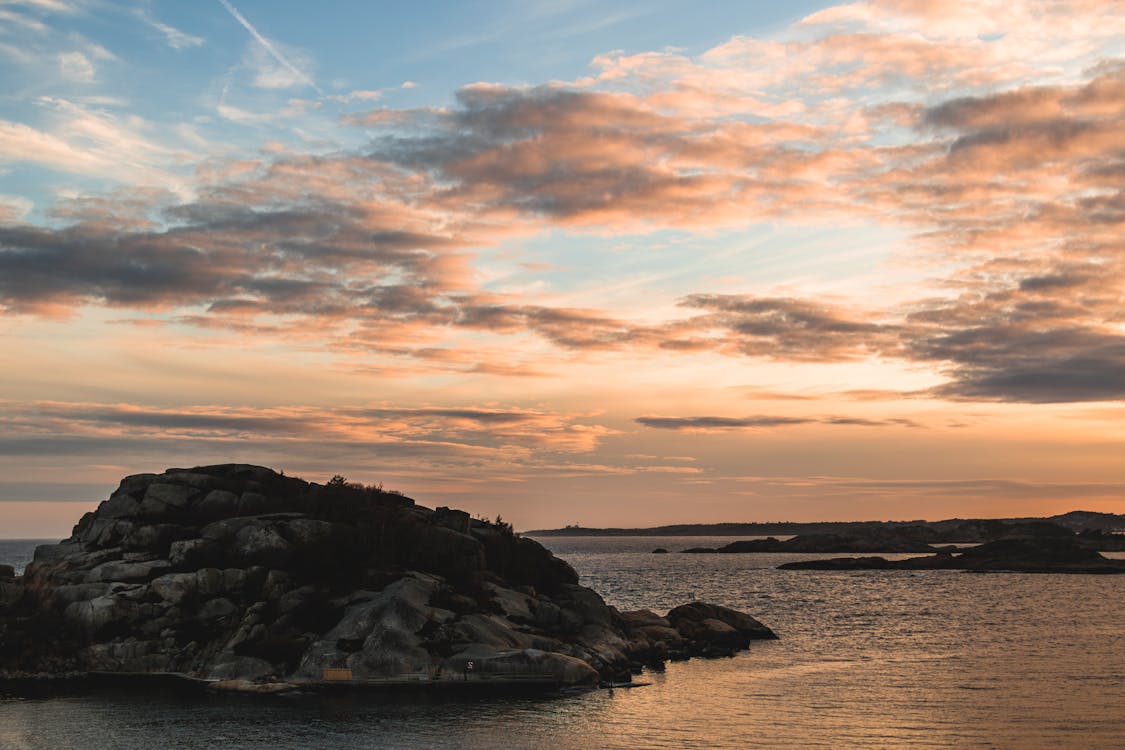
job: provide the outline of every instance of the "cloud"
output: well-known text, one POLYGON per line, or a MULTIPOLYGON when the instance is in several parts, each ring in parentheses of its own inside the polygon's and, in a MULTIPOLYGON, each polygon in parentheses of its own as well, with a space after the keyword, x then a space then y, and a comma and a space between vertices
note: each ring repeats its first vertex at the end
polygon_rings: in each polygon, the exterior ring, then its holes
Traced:
POLYGON ((775 401, 808 401, 817 400, 818 396, 812 394, 791 392, 787 391, 766 389, 754 386, 740 386, 735 389, 741 397, 754 400, 775 401))
POLYGON ((892 324, 872 322, 865 311, 847 311, 814 301, 790 298, 766 298, 743 295, 713 295, 697 294, 680 301, 684 307, 707 311, 707 315, 693 320, 694 324, 724 330, 723 345, 745 355, 802 361, 837 361, 860 358, 877 353, 895 339, 896 331, 892 324))
MULTIPOLYGON (((807 18, 798 32, 767 40, 736 37, 698 56, 667 52, 600 57, 588 79, 530 87, 478 84, 465 87, 450 108, 378 109, 343 119, 372 135, 366 147, 317 155, 278 151, 255 159, 202 165, 194 196, 88 196, 57 208, 51 226, 28 226, 11 216, 0 230, 0 303, 11 312, 57 313, 90 304, 160 313, 169 321, 316 341, 335 352, 388 354, 422 368, 469 374, 540 375, 552 367, 510 354, 532 336, 561 353, 720 354, 786 362, 889 361, 942 374, 948 381, 930 393, 945 398, 1042 402, 1124 398, 1122 377, 1125 192, 1125 68, 1113 60, 1076 70, 1112 52, 1118 22, 1094 5, 1078 7, 1073 24, 1091 32, 1058 66, 1045 67, 1026 50, 1050 54, 1069 37, 1018 2, 1013 13, 1031 25, 1010 31, 1028 47, 1018 56, 1012 39, 987 39, 969 31, 981 13, 962 13, 930 35, 934 7, 916 3, 857 3, 807 18), (568 230, 597 248, 609 236, 667 229, 709 232, 766 223, 879 222, 912 236, 899 256, 934 271, 934 279, 883 304, 876 294, 847 298, 747 285, 744 294, 698 290, 661 317, 561 303, 557 297, 488 283, 480 258, 511 239, 568 230), (486 356, 473 356, 483 336, 494 344, 486 356)), ((0 156, 82 174, 126 173, 137 182, 170 186, 176 153, 147 136, 151 124, 128 122, 71 103, 53 102, 62 121, 53 131, 0 120, 0 156)), ((262 85, 313 83, 226 0, 220 2, 251 34, 262 85)), ((230 118, 253 116, 223 103, 230 118)), ((1054 4, 1041 12, 1059 21, 1054 4)))
POLYGON ((0 481, 0 502, 95 502, 105 496, 107 487, 102 483, 84 483, 0 481))
POLYGON ((872 477, 818 476, 801 475, 797 476, 747 476, 726 478, 737 484, 754 488, 754 494, 781 496, 795 498, 886 500, 900 500, 904 497, 925 498, 953 498, 965 501, 989 500, 1016 503, 1029 500, 1044 499, 1071 501, 1080 498, 1108 499, 1118 497, 1125 491, 1125 484, 1118 482, 1058 482, 1000 478, 945 479, 938 478, 892 479, 872 477))
POLYGON ((17 6, 23 6, 31 9, 63 14, 67 15, 77 13, 84 9, 87 3, 80 0, 7 0, 9 4, 17 6))
MULTIPOLYGON (((38 20, 22 13, 10 10, 4 8, 0 8, 0 21, 12 25, 8 28, 18 26, 25 30, 40 34, 46 33, 48 28, 45 24, 38 20)), ((14 47, 8 54, 16 53, 13 55, 18 59, 22 57, 14 47)))
POLYGON ((300 86, 315 86, 307 75, 299 71, 295 66, 299 64, 303 68, 311 67, 311 62, 306 55, 295 51, 287 51, 286 61, 296 61, 289 64, 281 64, 272 52, 258 44, 252 44, 247 47, 241 63, 252 75, 251 84, 257 88, 274 90, 287 89, 300 86))
POLYGON ((934 394, 942 397, 975 400, 1019 401, 1037 403, 1118 400, 1125 398, 1125 337, 1119 333, 1097 330, 1091 325, 1071 324, 1065 327, 1038 326, 1033 324, 1011 325, 994 319, 976 327, 938 334, 914 346, 930 346, 921 353, 926 357, 954 363, 953 380, 934 389, 934 394))
POLYGON ((17 223, 23 220, 34 208, 34 204, 29 200, 21 196, 16 196, 0 194, 0 224, 11 223, 17 223))
POLYGON ((775 416, 758 416, 737 418, 713 416, 683 417, 669 417, 644 416, 635 418, 635 422, 644 426, 658 429, 704 431, 749 428, 766 428, 806 424, 818 421, 810 418, 775 416))
POLYGON ((1111 65, 1088 81, 1072 86, 1032 87, 949 101, 926 110, 923 124, 953 134, 946 156, 910 179, 929 179, 931 187, 949 185, 951 201, 959 201, 970 184, 974 193, 971 204, 954 203, 948 211, 930 214, 938 219, 932 237, 974 260, 954 281, 961 293, 953 299, 916 305, 907 315, 902 353, 913 359, 946 363, 953 380, 935 392, 948 397, 1038 402, 1122 399, 1125 395, 1125 381, 1121 377, 1125 339, 1120 311, 1125 273, 1121 173, 1125 123, 1125 70, 1111 65))
POLYGON ((429 450, 437 455, 443 452, 498 456, 505 451, 524 456, 534 449, 548 453, 583 453, 593 451, 603 438, 616 433, 605 425, 588 424, 582 415, 550 411, 483 407, 394 407, 376 404, 325 408, 306 406, 258 408, 238 408, 206 405, 162 409, 141 404, 52 402, 24 403, 9 401, 0 403, 0 421, 10 439, 6 444, 8 452, 41 448, 44 440, 73 441, 72 449, 59 442, 59 450, 85 449, 88 441, 98 439, 116 442, 142 440, 173 442, 186 439, 222 442, 243 439, 265 444, 281 441, 325 442, 342 445, 410 448, 414 451, 429 450))
POLYGON ((410 417, 426 419, 446 419, 488 425, 506 425, 540 421, 543 417, 542 413, 518 410, 505 410, 470 408, 460 408, 456 409, 431 407, 421 408, 377 408, 364 410, 365 414, 378 417, 410 417))
POLYGON ((607 467, 600 472, 585 458, 616 432, 585 414, 489 405, 400 407, 377 403, 327 407, 305 406, 234 407, 209 405, 155 406, 140 403, 40 402, 0 401, 0 459, 28 468, 32 464, 49 479, 55 462, 66 461, 87 467, 128 456, 126 464, 105 474, 107 484, 117 476, 158 466, 244 461, 284 468, 286 472, 327 477, 345 467, 349 478, 366 481, 378 480, 409 491, 437 491, 439 498, 483 482, 495 489, 498 483, 534 481, 545 475, 589 476, 607 471, 640 474, 653 467, 607 467))
POLYGON ((352 117, 349 122, 392 130, 374 140, 373 155, 409 170, 424 172, 450 186, 444 196, 448 202, 486 210, 546 219, 562 225, 629 228, 732 226, 786 213, 802 203, 805 209, 832 203, 818 187, 825 158, 845 163, 851 160, 846 152, 818 153, 818 149, 790 150, 790 140, 808 145, 809 128, 784 128, 711 118, 664 115, 632 94, 586 91, 554 85, 522 89, 479 84, 458 91, 458 107, 449 111, 424 110, 396 113, 379 110, 366 117, 352 117))
POLYGON ((0 119, 0 163, 34 163, 65 173, 111 178, 115 181, 182 190, 186 178, 175 174, 184 154, 171 143, 163 143, 155 139, 152 124, 139 117, 124 117, 68 99, 43 97, 38 103, 49 112, 50 124, 40 128, 0 119))
POLYGON ((466 241, 433 231, 428 213, 411 209, 399 196, 381 195, 379 165, 330 163, 313 159, 291 161, 244 172, 239 180, 204 191, 196 202, 169 204, 158 196, 152 201, 121 202, 75 201, 76 223, 64 230, 11 225, 0 231, 1 301, 14 310, 34 309, 38 303, 77 304, 85 300, 116 306, 155 310, 201 305, 211 308, 216 317, 239 319, 252 312, 332 318, 343 316, 362 321, 378 313, 380 304, 405 323, 423 314, 442 317, 430 298, 451 285, 458 286, 465 270, 456 252, 466 241), (372 182, 340 182, 340 169, 346 169, 352 179, 366 171, 372 182))
POLYGON ((798 417, 775 415, 757 415, 742 417, 707 416, 675 417, 644 416, 636 418, 634 422, 650 428, 696 432, 707 432, 744 429, 767 429, 800 425, 819 424, 838 426, 883 427, 918 427, 917 423, 906 419, 872 419, 842 416, 798 417))
POLYGON ((104 161, 91 154, 77 148, 57 136, 37 130, 24 124, 0 120, 0 154, 7 162, 30 160, 48 165, 68 171, 96 173, 107 167, 104 161))
MULTIPOLYGON (((461 109, 413 111, 367 122, 393 131, 377 137, 369 153, 311 157, 286 154, 223 174, 197 201, 150 209, 164 214, 159 230, 138 216, 131 224, 94 206, 84 221, 65 229, 5 228, 0 259, 10 283, 0 286, 0 296, 13 311, 77 304, 80 300, 153 310, 203 306, 208 325, 246 326, 262 315, 297 316, 353 347, 417 357, 444 331, 480 331, 509 336, 532 332, 562 349, 700 351, 798 362, 833 362, 879 358, 936 365, 951 379, 932 393, 945 397, 1037 401, 1119 398, 1119 280, 1125 277, 1119 251, 1125 203, 1114 186, 1119 111, 1113 108, 1121 72, 1114 69, 1080 85, 953 100, 922 111, 918 126, 944 132, 945 148, 889 150, 869 170, 867 155, 830 164, 830 169, 860 170, 837 182, 837 199, 884 211, 918 227, 921 241, 970 261, 944 284, 955 291, 889 308, 801 297, 698 293, 680 300, 686 317, 644 324, 601 310, 532 304, 518 295, 486 294, 473 283, 466 251, 544 221, 632 226, 638 221, 687 227, 746 214, 744 201, 761 209, 752 180, 735 172, 762 168, 735 160, 717 132, 650 111, 633 97, 557 89, 473 89, 462 93, 461 109), (1018 171, 1027 157, 1074 184, 1074 193, 1038 193, 1016 172, 994 172, 996 162, 1018 171), (1004 137, 987 136, 1003 118, 1056 132, 1054 151, 1035 146, 1041 136, 1013 125, 1004 137), (714 193, 692 173, 709 162, 724 182, 742 181, 743 191, 714 193), (1054 115, 1030 113, 1043 101, 1056 102, 1054 115), (672 165, 691 152, 682 175, 672 165)), ((36 150, 74 168, 92 156, 48 138, 36 150)), ((774 181, 774 211, 825 208, 824 202, 802 202, 802 186, 785 202, 783 185, 774 181)), ((25 152, 33 131, 10 127, 10 153, 25 152)), ((489 362, 457 362, 460 372, 501 372, 498 356, 489 362)), ((792 157, 776 144, 770 147, 794 168, 809 156, 792 157)))
POLYGON ((382 98, 384 92, 376 90, 355 90, 344 94, 329 95, 324 97, 331 101, 342 103, 350 103, 360 101, 371 102, 382 98))
POLYGON ((184 32, 158 20, 144 9, 135 10, 137 17, 147 25, 161 34, 168 46, 175 50, 179 51, 201 46, 205 43, 204 38, 184 32))
POLYGON ((295 85, 299 82, 321 92, 319 88, 312 78, 282 54, 277 45, 263 35, 227 0, 218 0, 233 18, 248 31, 260 47, 254 48, 256 55, 258 50, 266 54, 278 64, 279 68, 270 68, 262 64, 262 60, 255 57, 259 71, 256 80, 257 85, 267 88, 282 88, 295 85))
POLYGON ((60 73, 65 80, 76 83, 93 83, 96 79, 96 69, 88 57, 81 52, 73 51, 58 54, 57 59, 60 73))

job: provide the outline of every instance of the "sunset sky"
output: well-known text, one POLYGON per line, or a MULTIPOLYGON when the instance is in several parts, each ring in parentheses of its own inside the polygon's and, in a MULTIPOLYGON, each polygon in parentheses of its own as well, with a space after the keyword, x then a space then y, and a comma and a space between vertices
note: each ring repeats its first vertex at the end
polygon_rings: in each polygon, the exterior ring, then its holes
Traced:
POLYGON ((1125 513, 1125 13, 1113 0, 877 0, 847 4, 649 0, 644 2, 280 3, 263 0, 0 0, 0 537, 60 537, 126 474, 233 461, 263 464, 318 482, 336 473, 530 528, 759 520, 892 519, 1042 515, 1080 508, 1125 513))

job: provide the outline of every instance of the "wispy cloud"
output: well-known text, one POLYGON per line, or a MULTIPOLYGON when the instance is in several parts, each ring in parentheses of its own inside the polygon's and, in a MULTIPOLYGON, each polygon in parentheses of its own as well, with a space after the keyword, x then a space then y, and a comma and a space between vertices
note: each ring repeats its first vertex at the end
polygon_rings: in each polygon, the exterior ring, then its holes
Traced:
POLYGON ((64 14, 73 14, 84 10, 88 3, 83 0, 5 0, 9 4, 49 12, 64 14))
MULTIPOLYGON (((323 93, 319 87, 310 76, 300 69, 279 51, 276 45, 263 35, 227 0, 218 0, 234 19, 246 29, 263 50, 267 53, 297 81, 299 81, 321 93, 323 93)), ((281 79, 271 77, 268 81, 275 82, 281 79)))
POLYGON ((410 456, 419 470, 442 470, 452 466, 472 467, 501 476, 525 475, 592 452, 616 431, 583 414, 554 411, 480 406, 402 408, 378 404, 330 407, 302 406, 252 408, 205 405, 158 407, 132 403, 30 402, 0 401, 0 456, 49 454, 98 456, 126 450, 160 455, 190 444, 194 451, 223 453, 235 449, 290 457, 305 455, 311 460, 363 460, 394 461, 410 456))
POLYGON ((32 202, 26 198, 19 196, 0 194, 0 224, 7 223, 15 223, 24 219, 27 215, 34 207, 32 202))
POLYGON ((105 177, 147 186, 158 186, 179 189, 185 180, 174 173, 181 161, 182 153, 171 144, 162 143, 154 137, 149 123, 140 117, 119 116, 101 109, 83 105, 69 99, 44 97, 38 102, 49 114, 48 124, 41 128, 0 119, 0 161, 11 163, 34 163, 67 173, 105 177))
POLYGON ((919 427, 917 423, 911 420, 898 418, 884 419, 872 419, 860 417, 840 416, 815 416, 811 417, 774 415, 756 415, 740 417, 709 416, 674 417, 654 416, 644 416, 636 418, 634 422, 650 428, 696 432, 707 432, 744 429, 764 429, 815 424, 837 426, 870 427, 919 427))
POLYGON ((77 51, 58 53, 57 59, 60 73, 65 80, 77 83, 93 83, 96 78, 96 70, 94 65, 86 55, 77 51))
POLYGON ((184 32, 158 20, 145 9, 138 9, 134 12, 140 20, 153 29, 161 34, 168 45, 177 51, 202 46, 206 41, 201 37, 184 32))
POLYGON ((47 25, 37 19, 23 13, 0 7, 0 21, 7 25, 9 30, 18 27, 25 32, 29 31, 40 34, 44 33, 48 31, 47 25))
POLYGON ((1119 497, 1125 490, 1125 482, 1042 482, 1005 478, 951 479, 940 478, 892 479, 869 477, 823 476, 747 476, 729 478, 738 483, 758 488, 761 492, 793 497, 849 498, 857 496, 875 499, 897 499, 906 495, 917 498, 960 497, 972 502, 988 499, 1017 502, 1033 499, 1065 499, 1069 500, 1119 497))

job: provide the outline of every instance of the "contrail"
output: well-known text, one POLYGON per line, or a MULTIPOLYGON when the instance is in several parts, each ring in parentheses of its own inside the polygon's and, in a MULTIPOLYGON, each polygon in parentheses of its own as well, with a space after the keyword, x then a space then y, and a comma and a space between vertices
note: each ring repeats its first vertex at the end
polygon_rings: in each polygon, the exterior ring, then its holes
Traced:
POLYGON ((275 60, 286 68, 298 78, 313 88, 319 93, 324 94, 318 85, 300 70, 286 59, 273 45, 270 41, 259 32, 228 0, 218 0, 223 6, 270 54, 275 60))

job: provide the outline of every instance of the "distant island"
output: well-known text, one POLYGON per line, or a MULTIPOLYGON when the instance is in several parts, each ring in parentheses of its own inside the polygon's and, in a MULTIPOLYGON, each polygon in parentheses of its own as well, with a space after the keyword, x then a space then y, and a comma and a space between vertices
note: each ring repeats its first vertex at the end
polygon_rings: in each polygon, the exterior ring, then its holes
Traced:
MULTIPOLYGON (((1076 511, 1045 519, 954 519, 936 522, 848 522, 821 524, 728 524, 658 527, 662 530, 692 528, 708 532, 713 529, 749 528, 753 532, 780 526, 790 531, 815 528, 785 539, 772 537, 738 540, 719 547, 698 546, 680 550, 688 554, 726 554, 771 553, 805 554, 844 553, 868 555, 872 553, 934 553, 930 556, 896 560, 873 556, 810 560, 781 564, 778 569, 807 570, 952 570, 1061 573, 1125 573, 1125 561, 1105 558, 1101 551, 1125 551, 1125 535, 1117 530, 1125 526, 1125 517, 1110 514, 1076 511)), ((654 536, 653 529, 587 530, 606 537, 609 532, 632 532, 631 536, 654 536)), ((577 527, 555 530, 555 536, 572 535, 577 527)), ((658 546, 652 553, 665 554, 670 550, 658 546)))
POLYGON ((1125 551, 1125 534, 1108 531, 1085 529, 1077 532, 1065 526, 1048 521, 1006 522, 993 521, 970 521, 947 525, 931 525, 919 524, 900 526, 866 525, 832 533, 808 533, 781 540, 774 537, 735 541, 717 548, 693 547, 682 551, 686 553, 866 553, 878 552, 899 553, 958 551, 958 545, 985 545, 1014 539, 1033 540, 1052 540, 1093 551, 1125 551))
POLYGON ((422 507, 399 493, 352 483, 339 476, 322 486, 257 466, 227 463, 126 477, 108 499, 79 521, 68 540, 38 547, 23 575, 0 565, 0 680, 111 676, 174 676, 215 689, 262 692, 345 686, 390 689, 557 689, 626 681, 644 666, 661 669, 666 660, 730 655, 757 639, 775 638, 773 631, 749 615, 714 604, 689 602, 660 615, 648 610, 618 611, 578 581, 576 571, 537 542, 515 534, 509 524, 474 519, 459 509, 422 507))
MULTIPOLYGON (((1125 572, 1125 562, 1105 559, 1099 552, 1125 551, 1125 535, 1117 530, 1125 527, 1125 516, 1077 510, 1048 518, 954 518, 942 521, 751 524, 699 524, 645 528, 617 528, 613 530, 586 528, 582 532, 603 536, 615 534, 637 536, 673 535, 672 529, 685 536, 688 527, 704 538, 719 530, 725 535, 759 536, 718 546, 695 546, 679 551, 692 554, 796 553, 831 553, 852 554, 930 552, 934 557, 895 561, 878 558, 843 558, 786 563, 780 568, 817 570, 894 569, 928 570, 935 569, 1058 572, 1125 572), (769 536, 759 539, 765 530, 779 530, 795 533, 785 539, 769 536)), ((579 527, 572 526, 534 534, 562 536, 574 535, 579 527)), ((665 553, 669 551, 661 546, 651 552, 665 553)))
POLYGON ((869 532, 879 529, 895 530, 904 527, 923 527, 944 538, 956 533, 968 536, 957 541, 983 541, 1004 526, 1042 522, 1058 525, 1075 532, 1125 532, 1125 515, 1077 510, 1055 516, 996 519, 949 519, 937 521, 917 520, 894 521, 743 522, 673 524, 654 527, 605 528, 570 525, 563 528, 524 531, 524 535, 545 537, 564 536, 750 536, 818 534, 848 534, 869 532))
POLYGON ((877 556, 865 557, 850 557, 792 562, 777 566, 783 570, 819 570, 842 571, 867 570, 910 570, 914 571, 957 570, 983 573, 998 572, 1093 574, 1125 574, 1125 560, 1108 559, 1095 550, 1084 547, 1073 537, 1013 537, 990 542, 960 550, 944 550, 929 556, 892 560, 877 556))

